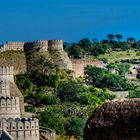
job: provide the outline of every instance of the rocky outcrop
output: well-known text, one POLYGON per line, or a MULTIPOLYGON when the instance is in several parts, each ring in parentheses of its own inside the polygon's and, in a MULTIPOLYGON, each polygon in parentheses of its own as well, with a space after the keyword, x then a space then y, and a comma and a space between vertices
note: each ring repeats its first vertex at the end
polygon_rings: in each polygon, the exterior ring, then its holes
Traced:
POLYGON ((52 130, 48 128, 40 127, 40 140, 56 140, 56 133, 52 130))
POLYGON ((132 100, 119 101, 111 102, 106 103, 97 109, 89 119, 84 130, 84 140, 129 140, 139 140, 140 138, 140 100, 136 99, 132 99, 132 100))

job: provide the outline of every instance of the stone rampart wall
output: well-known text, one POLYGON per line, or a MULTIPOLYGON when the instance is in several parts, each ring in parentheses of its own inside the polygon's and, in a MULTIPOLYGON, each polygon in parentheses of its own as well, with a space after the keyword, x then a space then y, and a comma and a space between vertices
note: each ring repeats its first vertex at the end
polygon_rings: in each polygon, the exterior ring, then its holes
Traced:
POLYGON ((4 118, 2 117, 7 118, 11 117, 14 118, 20 117, 20 113, 19 98, 17 97, 0 97, 0 118, 4 118))
POLYGON ((7 119, 4 118, 0 119, 1 127, 1 128, 6 130, 15 140, 39 140, 39 123, 38 119, 34 119, 30 118, 31 119, 24 118, 21 119, 19 118, 14 119, 12 118, 7 119))
POLYGON ((7 97, 5 96, 10 96, 10 82, 5 80, 0 80, 0 98, 2 96, 7 97))
POLYGON ((126 73, 125 78, 132 80, 132 79, 136 79, 137 78, 137 74, 127 74, 126 73))
POLYGON ((3 80, 7 80, 13 82, 14 82, 14 67, 12 66, 7 67, 9 66, 1 66, 0 69, 0 79, 3 80))
POLYGON ((30 50, 39 49, 40 52, 45 52, 49 50, 47 49, 54 50, 63 50, 63 40, 36 40, 38 41, 28 42, 7 42, 1 46, 0 47, 0 52, 9 51, 11 50, 16 51, 25 51, 23 50, 27 51, 30 50))
POLYGON ((94 61, 80 60, 72 60, 73 69, 75 73, 76 77, 81 77, 79 76, 83 77, 84 75, 84 67, 87 67, 85 66, 90 65, 103 68, 105 65, 102 61, 94 61))

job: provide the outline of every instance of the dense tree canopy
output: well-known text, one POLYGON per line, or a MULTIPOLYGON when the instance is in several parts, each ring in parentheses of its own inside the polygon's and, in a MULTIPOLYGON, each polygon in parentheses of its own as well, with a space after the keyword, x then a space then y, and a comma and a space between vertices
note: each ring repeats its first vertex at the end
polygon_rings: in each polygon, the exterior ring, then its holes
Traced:
POLYGON ((107 87, 111 89, 118 90, 127 90, 131 88, 132 85, 133 87, 133 84, 130 86, 129 80, 128 82, 123 76, 115 74, 113 74, 109 72, 105 69, 95 67, 91 66, 87 66, 86 68, 85 66, 85 79, 88 84, 94 85, 100 87, 107 87))
POLYGON ((76 59, 80 59, 86 57, 84 56, 90 55, 96 57, 100 55, 101 54, 107 53, 111 51, 119 51, 117 50, 123 51, 131 49, 135 49, 134 48, 139 50, 140 43, 138 42, 140 41, 136 41, 136 39, 132 37, 127 38, 126 41, 122 41, 123 37, 121 34, 115 34, 117 35, 112 34, 108 34, 107 37, 107 39, 103 39, 100 41, 96 38, 92 39, 92 42, 90 39, 86 38, 81 39, 78 43, 74 43, 70 45, 66 45, 65 48, 68 52, 70 56, 76 59))

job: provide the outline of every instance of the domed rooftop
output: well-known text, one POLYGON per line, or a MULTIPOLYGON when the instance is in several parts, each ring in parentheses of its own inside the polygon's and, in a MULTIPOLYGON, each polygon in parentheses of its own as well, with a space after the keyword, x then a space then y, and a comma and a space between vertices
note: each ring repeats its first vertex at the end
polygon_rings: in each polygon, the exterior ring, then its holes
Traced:
POLYGON ((94 111, 92 115, 87 122, 87 123, 84 130, 84 140, 129 140, 140 140, 140 100, 136 99, 131 100, 119 101, 105 103, 105 104, 100 107, 95 111, 94 111))

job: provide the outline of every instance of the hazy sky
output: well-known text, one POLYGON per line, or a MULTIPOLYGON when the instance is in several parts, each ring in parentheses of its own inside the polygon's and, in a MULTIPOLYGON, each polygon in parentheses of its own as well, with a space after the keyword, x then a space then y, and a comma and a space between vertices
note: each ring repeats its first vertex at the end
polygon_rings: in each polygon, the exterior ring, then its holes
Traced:
POLYGON ((30 41, 38 39, 63 39, 69 42, 77 41, 84 37, 89 37, 90 39, 95 38, 99 38, 101 39, 106 38, 106 34, 111 33, 115 34, 118 33, 124 35, 124 38, 132 36, 140 40, 140 0, 81 0, 0 0, 0 44, 7 40, 14 41, 30 41))

